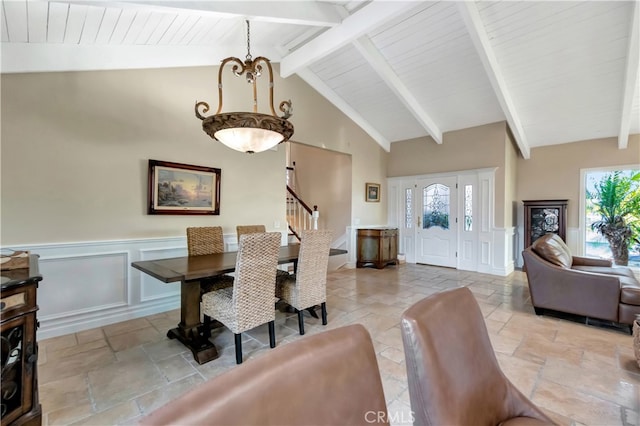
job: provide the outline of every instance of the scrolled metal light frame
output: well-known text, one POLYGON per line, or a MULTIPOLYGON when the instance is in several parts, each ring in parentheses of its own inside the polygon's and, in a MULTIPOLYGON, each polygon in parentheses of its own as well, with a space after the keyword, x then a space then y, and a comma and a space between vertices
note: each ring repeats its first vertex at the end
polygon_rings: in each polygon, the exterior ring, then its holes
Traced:
POLYGON ((218 71, 218 89, 219 99, 218 108, 215 114, 210 116, 204 116, 210 109, 209 104, 203 101, 195 102, 195 114, 202 122, 203 130, 212 138, 234 149, 249 153, 260 152, 249 149, 245 150, 238 145, 234 146, 220 139, 216 133, 222 130, 231 129, 255 129, 259 131, 275 132, 281 135, 282 139, 276 143, 261 150, 262 151, 287 141, 291 138, 294 132, 294 126, 288 119, 292 114, 292 105, 291 100, 282 101, 279 105, 279 110, 283 113, 282 117, 277 115, 273 103, 273 72, 271 63, 268 58, 261 56, 252 59, 250 52, 249 21, 247 21, 247 55, 244 62, 236 57, 228 57, 222 61, 218 71), (223 90, 222 77, 225 66, 232 64, 232 71, 235 76, 245 76, 248 83, 253 85, 253 112, 222 112, 223 104, 223 90), (257 108, 257 90, 256 79, 262 75, 263 65, 267 69, 269 80, 269 103, 271 114, 258 113, 257 108))

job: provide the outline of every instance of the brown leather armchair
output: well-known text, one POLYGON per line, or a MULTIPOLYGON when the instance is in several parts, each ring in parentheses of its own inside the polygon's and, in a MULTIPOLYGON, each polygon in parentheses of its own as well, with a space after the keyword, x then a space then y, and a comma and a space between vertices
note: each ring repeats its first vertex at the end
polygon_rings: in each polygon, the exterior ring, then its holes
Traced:
POLYGON ((260 357, 242 364, 223 374, 212 379, 190 392, 160 408, 142 420, 141 425, 229 425, 248 426, 255 425, 276 426, 299 425, 346 425, 389 424, 380 374, 373 345, 369 334, 362 325, 356 324, 312 335, 274 349, 260 357))
POLYGON ((485 322, 477 302, 468 288, 463 287, 434 294, 414 304, 403 313, 401 322, 411 405, 415 425, 425 426, 456 425, 541 425, 554 423, 510 382, 500 368, 490 342, 485 322))
POLYGON ((613 266, 611 262, 607 260, 573 256, 569 249, 557 234, 547 234, 537 239, 530 247, 523 250, 523 255, 532 303, 538 315, 546 309, 615 322, 631 326, 637 314, 640 314, 640 284, 630 268, 613 266))

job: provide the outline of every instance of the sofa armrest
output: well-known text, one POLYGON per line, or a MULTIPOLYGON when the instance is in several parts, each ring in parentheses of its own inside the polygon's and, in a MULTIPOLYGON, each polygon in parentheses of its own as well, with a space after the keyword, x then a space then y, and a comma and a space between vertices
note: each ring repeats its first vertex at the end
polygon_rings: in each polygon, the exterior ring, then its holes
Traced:
POLYGON ((533 252, 529 247, 523 251, 532 304, 536 307, 545 308, 568 313, 614 321, 618 320, 618 308, 620 301, 620 276, 608 275, 569 269, 556 266, 546 261, 533 252))
POLYGON ((572 256, 572 266, 599 266, 612 267, 612 261, 607 259, 603 259, 593 258, 586 257, 572 256))

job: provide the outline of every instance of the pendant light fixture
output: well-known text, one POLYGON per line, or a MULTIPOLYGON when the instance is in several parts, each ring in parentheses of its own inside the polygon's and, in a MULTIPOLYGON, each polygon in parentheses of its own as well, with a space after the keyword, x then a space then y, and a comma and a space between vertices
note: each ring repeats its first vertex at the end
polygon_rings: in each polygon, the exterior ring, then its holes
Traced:
POLYGON ((218 81, 219 103, 217 112, 213 115, 206 117, 200 114, 209 112, 209 105, 205 102, 195 102, 195 116, 202 120, 203 130, 212 138, 235 150, 248 153, 262 152, 288 140, 294 134, 294 126, 287 120, 292 114, 292 105, 290 100, 280 102, 279 109, 284 115, 278 116, 275 111, 273 104, 273 79, 271 62, 268 58, 260 56, 253 59, 250 52, 250 24, 247 19, 247 54, 244 62, 236 57, 230 57, 222 60, 218 73, 218 81), (222 72, 227 64, 233 64, 231 71, 236 77, 245 76, 247 82, 253 86, 253 112, 222 112, 223 100, 222 72), (267 68, 269 79, 269 102, 271 114, 257 113, 257 90, 256 79, 262 75, 263 65, 267 68))

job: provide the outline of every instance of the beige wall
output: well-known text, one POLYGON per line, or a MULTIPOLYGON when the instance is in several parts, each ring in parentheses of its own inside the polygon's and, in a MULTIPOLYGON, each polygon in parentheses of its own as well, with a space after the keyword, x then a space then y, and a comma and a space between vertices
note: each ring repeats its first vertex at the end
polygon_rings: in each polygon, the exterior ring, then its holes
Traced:
POLYGON ((617 146, 617 138, 610 138, 584 141, 573 143, 535 148, 531 150, 531 156, 529 160, 519 159, 517 177, 517 198, 520 202, 524 200, 549 199, 568 199, 567 217, 567 226, 577 228, 579 224, 580 178, 581 169, 583 169, 640 164, 640 135, 631 135, 627 149, 620 150, 617 146))
POLYGON ((295 162, 294 185, 297 194, 312 208, 317 205, 320 213, 319 218, 319 228, 333 230, 335 239, 342 237, 346 233, 346 228, 351 222, 351 192, 352 159, 350 155, 297 143, 290 143, 289 165, 295 162))
POLYGON ((388 167, 388 176, 406 176, 492 167, 496 167, 495 222, 496 227, 522 226, 516 213, 523 199, 568 199, 568 227, 579 227, 580 169, 633 165, 640 165, 640 135, 631 135, 627 149, 621 150, 617 148, 617 138, 598 139, 565 144, 533 148, 529 160, 522 158, 504 122, 444 133, 443 145, 438 145, 430 138, 420 138, 392 144, 388 167))
POLYGON ((365 182, 384 183, 387 176, 387 163, 390 155, 370 138, 357 126, 351 121, 345 119, 341 112, 334 107, 325 99, 317 95, 303 80, 297 78, 292 80, 290 97, 295 100, 293 121, 296 126, 296 133, 293 137, 293 141, 352 155, 352 194, 351 215, 354 222, 358 221, 361 225, 383 225, 387 224, 386 193, 382 190, 380 203, 365 203, 365 182), (311 92, 316 96, 299 96, 311 92), (303 119, 301 126, 297 120, 303 119))
POLYGON ((448 132, 443 135, 443 144, 437 144, 429 137, 415 139, 391 144, 388 169, 388 177, 406 176, 496 167, 495 210, 495 225, 499 227, 505 226, 505 138, 506 126, 505 121, 456 131, 448 132))
MULTIPOLYGON (((193 107, 196 100, 207 100, 215 111, 217 104, 216 67, 195 67, 170 69, 23 74, 2 74, 1 79, 1 245, 6 246, 27 244, 173 236, 183 235, 187 226, 221 225, 230 234, 239 223, 264 223, 271 231, 278 220, 285 231, 285 153, 283 148, 254 155, 239 153, 211 140, 201 129, 200 121, 194 116, 193 107), (222 168, 221 215, 205 217, 146 215, 148 158, 222 168)), ((282 81, 275 72, 275 100, 292 99, 294 106, 294 140, 351 154, 353 159, 352 212, 372 223, 386 223, 386 204, 365 205, 363 191, 365 181, 382 181, 386 173, 387 153, 344 115, 296 76, 282 81)), ((225 87, 225 112, 239 107, 240 96, 232 96, 244 82, 233 78, 225 87)))

